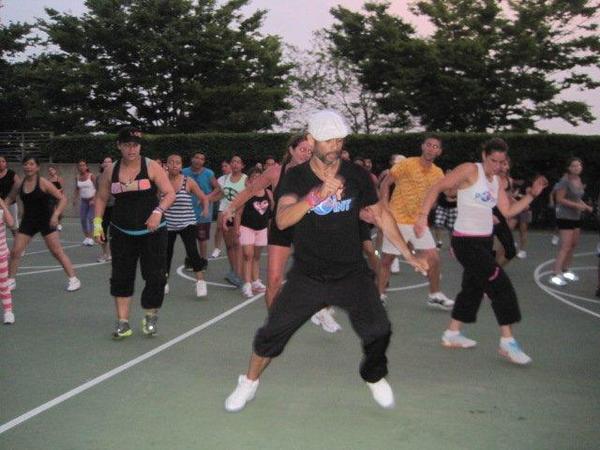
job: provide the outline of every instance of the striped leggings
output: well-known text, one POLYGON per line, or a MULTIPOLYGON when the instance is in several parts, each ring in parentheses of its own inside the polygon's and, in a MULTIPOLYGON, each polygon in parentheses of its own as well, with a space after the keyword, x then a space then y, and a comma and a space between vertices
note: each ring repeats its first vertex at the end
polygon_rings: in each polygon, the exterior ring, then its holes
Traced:
POLYGON ((11 292, 9 288, 8 277, 8 267, 9 253, 5 252, 0 254, 0 299, 2 303, 4 313, 12 310, 12 299, 11 292))

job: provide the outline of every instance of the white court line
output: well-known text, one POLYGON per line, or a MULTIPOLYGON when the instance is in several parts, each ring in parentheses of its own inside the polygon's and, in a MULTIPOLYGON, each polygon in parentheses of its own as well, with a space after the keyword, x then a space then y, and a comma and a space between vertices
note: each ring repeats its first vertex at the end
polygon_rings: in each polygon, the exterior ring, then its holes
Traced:
MULTIPOLYGON (((23 255, 25 256, 37 254, 46 253, 50 251, 51 250, 46 249, 44 250, 32 252, 27 252, 23 255)), ((63 250, 69 248, 73 248, 79 246, 81 246, 81 244, 76 244, 78 245, 72 245, 62 246, 63 250)))
MULTIPOLYGON (((573 294, 554 288, 548 286, 546 287, 557 294, 584 301, 600 304, 600 300, 591 299, 586 297, 584 297, 573 294)), ((571 267, 570 269, 571 271, 590 270, 595 270, 598 268, 595 266, 580 266, 576 267, 571 267)), ((553 273, 553 271, 546 271, 539 273, 540 277, 544 277, 553 273)))
POLYGON ((61 395, 51 400, 0 426, 0 434, 1 434, 30 419, 101 383, 148 359, 182 341, 194 335, 254 302, 265 293, 261 293, 228 310, 212 319, 165 343, 148 352, 141 355, 120 366, 105 373, 61 395))
MULTIPOLYGON (((542 273, 542 269, 552 264, 556 259, 551 259, 544 262, 537 266, 534 272, 534 280, 538 287, 548 294, 560 301, 576 309, 600 319, 600 314, 583 307, 564 298, 553 291, 552 289, 541 282, 542 273)), ((573 254, 574 257, 594 255, 597 253, 595 252, 587 252, 583 253, 573 254)))
MULTIPOLYGON (((189 275, 184 272, 184 265, 182 265, 177 268, 176 273, 182 277, 189 280, 196 282, 196 278, 193 277, 189 275)), ((206 281, 206 285, 211 285, 233 289, 237 289, 237 287, 228 284, 206 281)))
MULTIPOLYGON (((16 276, 23 276, 35 274, 53 272, 58 271, 62 271, 64 270, 62 266, 56 266, 56 268, 51 269, 47 269, 35 271, 30 271, 22 273, 17 273, 16 276)), ((88 263, 73 265, 75 269, 88 267, 107 264, 109 262, 94 262, 92 263, 88 263)))

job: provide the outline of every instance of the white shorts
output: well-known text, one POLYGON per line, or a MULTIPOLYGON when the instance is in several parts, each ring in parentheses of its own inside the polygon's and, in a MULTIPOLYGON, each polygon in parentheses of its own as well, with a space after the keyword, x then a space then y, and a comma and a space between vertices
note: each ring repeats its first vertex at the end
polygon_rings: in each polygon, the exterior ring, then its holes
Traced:
MULTIPOLYGON (((413 248, 416 250, 427 250, 436 248, 435 241, 428 227, 421 238, 417 238, 414 232, 413 224, 398 224, 398 228, 405 241, 412 244, 413 248)), ((400 251, 383 235, 382 252, 393 255, 401 255, 400 251)))
POLYGON ((259 230, 255 230, 244 226, 240 226, 240 243, 242 246, 247 245, 252 245, 261 247, 267 245, 267 228, 259 230))
POLYGON ((18 228, 20 223, 19 221, 18 208, 18 204, 19 203, 15 202, 8 206, 9 213, 10 212, 14 219, 14 228, 18 228))

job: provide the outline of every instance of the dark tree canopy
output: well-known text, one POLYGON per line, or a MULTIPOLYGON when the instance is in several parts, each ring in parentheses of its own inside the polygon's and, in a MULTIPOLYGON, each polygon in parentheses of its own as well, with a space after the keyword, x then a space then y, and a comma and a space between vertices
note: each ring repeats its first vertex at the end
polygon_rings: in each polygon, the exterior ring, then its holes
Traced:
POLYGON ((360 78, 367 88, 381 95, 379 101, 383 111, 407 118, 414 115, 426 129, 445 131, 488 131, 505 130, 524 131, 537 129, 536 122, 542 119, 561 118, 574 125, 581 122, 592 122, 594 118, 585 103, 561 100, 558 95, 571 86, 590 90, 600 85, 586 73, 586 68, 598 67, 600 46, 595 19, 598 1, 523 0, 499 1, 489 0, 430 0, 417 2, 412 9, 415 14, 429 19, 434 26, 433 36, 421 38, 410 24, 388 13, 388 3, 366 3, 363 12, 353 12, 340 6, 331 11, 337 21, 329 32, 337 54, 359 67, 360 78))

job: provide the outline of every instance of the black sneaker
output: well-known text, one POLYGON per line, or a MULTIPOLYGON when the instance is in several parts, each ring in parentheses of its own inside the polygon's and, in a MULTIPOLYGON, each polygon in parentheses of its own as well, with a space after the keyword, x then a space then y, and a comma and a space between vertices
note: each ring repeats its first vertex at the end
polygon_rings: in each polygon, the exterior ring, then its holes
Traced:
POLYGON ((130 336, 133 334, 128 322, 126 321, 118 321, 115 330, 112 335, 113 339, 118 340, 120 340, 130 336))
POLYGON ((142 330, 144 334, 149 336, 153 336, 157 334, 157 326, 158 316, 156 315, 145 315, 145 316, 142 323, 142 330))

